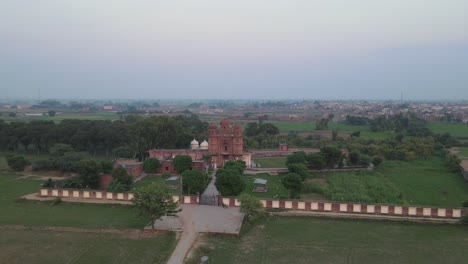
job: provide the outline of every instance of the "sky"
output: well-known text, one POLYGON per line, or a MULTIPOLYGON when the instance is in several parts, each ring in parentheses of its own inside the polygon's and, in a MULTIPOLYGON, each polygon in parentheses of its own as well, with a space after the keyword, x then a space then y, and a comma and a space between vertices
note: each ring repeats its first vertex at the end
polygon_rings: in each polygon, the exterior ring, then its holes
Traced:
POLYGON ((402 96, 409 100, 468 100, 468 0, 238 0, 234 1, 204 0, 0 0, 0 98, 61 99, 307 99, 398 100, 402 96))

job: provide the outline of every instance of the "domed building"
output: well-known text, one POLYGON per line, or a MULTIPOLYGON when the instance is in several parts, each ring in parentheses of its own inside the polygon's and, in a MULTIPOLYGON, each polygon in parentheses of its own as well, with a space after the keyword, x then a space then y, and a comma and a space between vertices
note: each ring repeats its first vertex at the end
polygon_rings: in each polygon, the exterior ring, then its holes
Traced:
POLYGON ((230 121, 224 118, 220 123, 219 131, 217 126, 213 123, 210 124, 208 134, 209 134, 208 141, 204 140, 201 144, 195 139, 190 142, 190 149, 153 149, 148 151, 149 157, 158 159, 161 164, 159 173, 165 173, 176 174, 171 160, 178 155, 189 155, 192 159, 192 168, 197 168, 205 172, 209 167, 218 168, 224 167, 224 162, 230 160, 241 160, 245 162, 247 167, 251 167, 251 153, 244 152, 243 147, 243 142, 242 127, 238 124, 234 125, 234 130, 230 121))
POLYGON ((205 139, 200 145, 200 149, 204 150, 208 150, 209 148, 209 144, 205 139))
POLYGON ((190 145, 190 149, 199 149, 200 147, 199 142, 197 140, 193 139, 193 141, 191 141, 190 145))

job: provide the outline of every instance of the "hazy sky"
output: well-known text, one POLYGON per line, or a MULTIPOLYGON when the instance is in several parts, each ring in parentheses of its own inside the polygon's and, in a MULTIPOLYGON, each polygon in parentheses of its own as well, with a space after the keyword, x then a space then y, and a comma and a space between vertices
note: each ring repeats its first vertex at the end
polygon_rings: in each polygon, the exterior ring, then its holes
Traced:
POLYGON ((406 99, 468 99, 468 0, 189 0, 126 0, 0 0, 0 96, 4 98, 20 97, 37 99, 39 87, 43 98, 125 98, 236 99, 251 98, 274 99, 399 99, 402 91, 406 99))

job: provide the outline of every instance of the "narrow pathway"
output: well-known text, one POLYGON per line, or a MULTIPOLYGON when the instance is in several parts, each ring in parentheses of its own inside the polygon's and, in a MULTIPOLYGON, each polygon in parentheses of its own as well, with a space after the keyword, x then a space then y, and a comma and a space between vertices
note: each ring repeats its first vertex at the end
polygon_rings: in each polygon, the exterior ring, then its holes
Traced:
POLYGON ((205 196, 214 196, 219 195, 219 191, 217 189, 215 185, 216 179, 216 169, 212 174, 211 176, 212 178, 210 182, 205 190, 202 195, 205 196))
POLYGON ((190 210, 185 210, 180 216, 182 221, 182 225, 183 231, 176 247, 167 263, 168 264, 183 264, 186 256, 191 247, 196 239, 197 235, 190 210))

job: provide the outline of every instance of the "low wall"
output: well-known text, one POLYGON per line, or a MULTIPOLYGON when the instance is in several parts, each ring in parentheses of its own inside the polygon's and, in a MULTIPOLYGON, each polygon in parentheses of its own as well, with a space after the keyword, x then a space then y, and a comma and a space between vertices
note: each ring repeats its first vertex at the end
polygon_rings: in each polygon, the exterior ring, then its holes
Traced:
POLYGON ((119 193, 108 192, 100 190, 92 190, 70 189, 44 188, 41 188, 39 191, 39 196, 44 197, 58 197, 63 198, 86 199, 111 200, 131 201, 133 197, 132 193, 125 192, 119 193))
MULTIPOLYGON (((362 204, 358 203, 327 202, 292 200, 259 199, 265 208, 270 209, 275 209, 296 210, 321 212, 358 214, 369 215, 382 215, 408 217, 440 218, 451 219, 460 219, 466 213, 460 208, 448 208, 421 206, 403 205, 362 204)), ((39 196, 44 197, 54 197, 84 199, 111 200, 131 201, 133 194, 125 192, 121 193, 115 193, 98 190, 57 189, 53 188, 41 188, 39 191, 39 196)), ((185 195, 181 197, 174 194, 173 200, 182 204, 200 204, 199 196, 193 195, 185 195)), ((223 204, 235 207, 241 206, 239 200, 234 197, 221 197, 223 204)))

